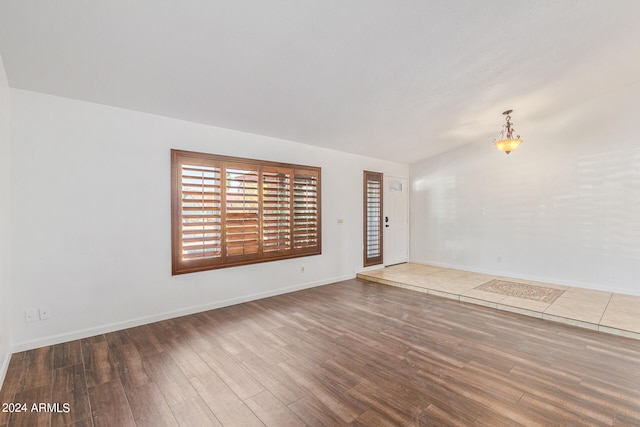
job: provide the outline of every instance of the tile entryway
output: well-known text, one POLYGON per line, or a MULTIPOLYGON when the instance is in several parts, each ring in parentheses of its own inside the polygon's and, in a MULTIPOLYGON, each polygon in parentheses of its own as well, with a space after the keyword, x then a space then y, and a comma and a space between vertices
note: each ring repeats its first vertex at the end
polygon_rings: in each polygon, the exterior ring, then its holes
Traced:
POLYGON ((407 263, 359 273, 358 278, 370 281, 414 290, 430 294, 507 311, 613 334, 640 339, 640 296, 634 296, 581 288, 497 276, 447 268, 413 263, 407 263))

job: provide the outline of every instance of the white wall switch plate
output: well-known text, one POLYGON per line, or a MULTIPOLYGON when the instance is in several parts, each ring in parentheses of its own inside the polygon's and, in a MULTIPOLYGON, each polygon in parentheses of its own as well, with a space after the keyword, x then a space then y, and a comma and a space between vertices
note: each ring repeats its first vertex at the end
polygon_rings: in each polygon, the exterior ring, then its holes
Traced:
POLYGON ((25 310, 25 322, 28 323, 34 322, 37 320, 36 317, 36 310, 34 309, 27 309, 29 310, 25 310))
POLYGON ((39 310, 39 314, 40 320, 46 320, 50 319, 51 315, 50 310, 47 308, 40 308, 39 310))

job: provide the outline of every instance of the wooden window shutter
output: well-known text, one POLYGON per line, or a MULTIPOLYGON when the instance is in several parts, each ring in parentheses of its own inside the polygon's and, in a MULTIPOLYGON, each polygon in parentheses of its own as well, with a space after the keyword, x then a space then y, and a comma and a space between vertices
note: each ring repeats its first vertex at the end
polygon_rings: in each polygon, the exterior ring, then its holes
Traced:
POLYGON ((179 274, 288 258, 321 254, 321 196, 320 187, 321 169, 316 167, 273 162, 175 150, 171 150, 172 186, 172 274, 179 274))
POLYGON ((223 220, 224 234, 225 262, 231 262, 244 261, 258 258, 260 227, 260 192, 258 167, 255 165, 224 162, 224 183, 225 194, 223 220))
POLYGON ((293 190, 294 198, 294 253, 320 253, 321 249, 320 214, 320 191, 319 170, 295 169, 293 190))
POLYGON ((292 180, 293 176, 292 169, 286 168, 264 166, 262 170, 262 206, 263 210, 262 217, 262 252, 265 257, 279 256, 291 254, 293 246, 293 229, 292 212, 293 192, 292 180))
POLYGON ((173 273, 184 270, 197 271, 222 263, 221 220, 221 173, 220 162, 174 153, 172 186, 174 187, 172 201, 173 218, 172 225, 172 231, 174 244, 173 253, 173 273))
POLYGON ((364 171, 364 267, 383 263, 383 228, 382 219, 383 197, 383 177, 382 173, 364 171))

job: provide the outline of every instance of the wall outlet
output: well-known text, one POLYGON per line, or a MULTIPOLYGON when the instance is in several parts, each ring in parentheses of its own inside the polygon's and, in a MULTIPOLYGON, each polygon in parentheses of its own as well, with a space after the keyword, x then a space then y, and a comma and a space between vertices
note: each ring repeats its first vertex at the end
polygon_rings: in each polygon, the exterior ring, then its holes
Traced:
POLYGON ((50 319, 51 315, 50 310, 47 308, 40 308, 39 310, 39 314, 40 320, 46 320, 50 319))
POLYGON ((31 323, 36 321, 36 310, 34 309, 27 309, 29 310, 25 310, 25 323, 31 323))

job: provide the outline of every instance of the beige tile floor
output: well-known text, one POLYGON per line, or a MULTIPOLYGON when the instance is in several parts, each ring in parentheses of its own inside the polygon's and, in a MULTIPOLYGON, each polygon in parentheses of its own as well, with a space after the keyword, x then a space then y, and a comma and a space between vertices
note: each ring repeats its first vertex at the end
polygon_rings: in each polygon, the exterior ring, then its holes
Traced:
POLYGON ((485 306, 608 333, 640 339, 640 296, 623 295, 614 293, 504 277, 413 263, 407 263, 364 272, 358 274, 359 278, 379 283, 406 288, 434 295, 485 306), (494 279, 562 290, 562 294, 554 301, 549 303, 516 296, 512 296, 476 289, 477 287, 494 279))

